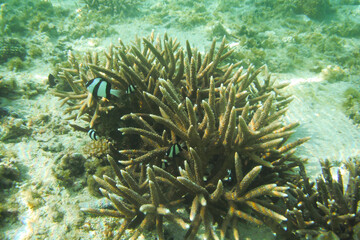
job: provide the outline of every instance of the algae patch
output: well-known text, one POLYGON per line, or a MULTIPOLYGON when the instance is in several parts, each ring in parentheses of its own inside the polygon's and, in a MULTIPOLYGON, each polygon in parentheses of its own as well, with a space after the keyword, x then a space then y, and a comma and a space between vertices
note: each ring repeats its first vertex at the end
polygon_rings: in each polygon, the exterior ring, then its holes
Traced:
POLYGON ((346 99, 343 104, 343 106, 345 110, 345 112, 349 117, 351 119, 357 124, 360 124, 360 92, 358 89, 354 88, 349 88, 344 92, 344 96, 346 99))

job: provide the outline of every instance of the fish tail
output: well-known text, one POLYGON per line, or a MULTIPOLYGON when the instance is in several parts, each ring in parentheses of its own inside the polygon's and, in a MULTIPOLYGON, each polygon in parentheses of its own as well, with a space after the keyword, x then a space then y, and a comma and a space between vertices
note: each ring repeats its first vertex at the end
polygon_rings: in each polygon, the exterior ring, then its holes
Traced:
POLYGON ((114 97, 120 98, 121 94, 121 91, 120 90, 112 89, 110 90, 110 94, 116 96, 114 97))

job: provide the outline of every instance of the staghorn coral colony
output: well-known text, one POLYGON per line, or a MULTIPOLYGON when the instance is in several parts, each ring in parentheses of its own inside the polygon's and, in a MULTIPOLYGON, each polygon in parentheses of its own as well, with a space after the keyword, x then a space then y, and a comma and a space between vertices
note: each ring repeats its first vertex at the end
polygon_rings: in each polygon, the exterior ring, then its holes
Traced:
MULTIPOLYGON (((70 52, 69 57, 70 68, 64 68, 57 76, 67 82, 73 91, 67 92, 58 91, 54 94, 62 99, 62 105, 67 104, 68 119, 78 120, 78 124, 72 126, 79 131, 96 130, 102 140, 108 142, 107 158, 116 177, 94 176, 101 193, 113 203, 113 209, 83 208, 83 212, 121 219, 115 239, 120 239, 128 229, 134 229, 129 233, 135 240, 146 230, 154 230, 159 239, 166 239, 166 229, 170 222, 182 229, 183 238, 194 239, 202 233, 207 239, 222 239, 232 236, 239 240, 238 222, 245 221, 260 225, 266 224, 280 237, 299 239, 303 234, 289 230, 304 228, 294 207, 297 203, 293 196, 303 193, 295 185, 301 181, 306 185, 305 177, 301 180, 293 170, 296 166, 303 170, 303 160, 294 156, 295 148, 310 138, 304 138, 288 143, 289 138, 299 123, 286 124, 281 120, 293 98, 282 91, 288 84, 279 84, 272 80, 266 66, 256 69, 251 65, 245 70, 239 62, 232 62, 229 57, 232 53, 224 38, 217 49, 215 39, 207 53, 201 53, 187 42, 184 49, 179 43, 166 35, 162 39, 153 35, 147 38, 137 39, 129 46, 120 41, 118 46, 111 46, 104 56, 88 53, 81 62, 70 52), (113 88, 123 92, 121 97, 108 99, 95 97, 86 90, 86 82, 97 77, 105 79, 113 88)), ((319 217, 325 220, 312 227, 319 230, 329 217, 320 212, 319 217)), ((349 211, 351 218, 358 222, 358 209, 349 211)), ((328 208, 326 200, 333 198, 330 194, 324 201, 316 200, 328 208)), ((355 190, 355 200, 351 200, 351 204, 358 203, 359 195, 355 190)), ((316 205, 319 210, 326 209, 316 205)))
POLYGON ((345 166, 348 171, 347 177, 338 169, 336 174, 332 173, 332 167, 329 160, 321 161, 322 175, 316 179, 316 184, 310 181, 306 173, 304 166, 300 165, 299 178, 292 183, 288 183, 291 187, 289 200, 286 203, 288 209, 286 213, 287 221, 286 223, 287 227, 283 234, 288 239, 296 237, 300 238, 333 239, 360 239, 360 220, 359 207, 360 195, 359 191, 360 187, 360 158, 351 158, 345 161, 345 166))

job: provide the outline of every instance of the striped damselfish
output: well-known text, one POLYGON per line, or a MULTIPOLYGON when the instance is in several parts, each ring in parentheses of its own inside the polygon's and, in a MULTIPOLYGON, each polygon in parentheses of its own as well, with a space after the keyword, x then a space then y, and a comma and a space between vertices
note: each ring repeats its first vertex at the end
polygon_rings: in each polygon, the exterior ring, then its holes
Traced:
POLYGON ((98 140, 99 138, 99 137, 94 129, 90 129, 88 132, 89 137, 93 140, 98 140))
POLYGON ((135 92, 135 85, 130 84, 126 90, 125 92, 126 94, 130 94, 134 92, 135 92))
POLYGON ((172 145, 171 145, 168 150, 167 149, 166 156, 168 156, 169 158, 173 158, 177 156, 182 150, 182 146, 181 148, 180 144, 176 143, 172 145))
POLYGON ((96 98, 101 97, 105 98, 109 100, 111 99, 111 95, 115 96, 119 98, 121 95, 121 91, 119 90, 111 89, 111 83, 107 81, 103 78, 94 78, 86 83, 86 87, 91 94, 96 98))

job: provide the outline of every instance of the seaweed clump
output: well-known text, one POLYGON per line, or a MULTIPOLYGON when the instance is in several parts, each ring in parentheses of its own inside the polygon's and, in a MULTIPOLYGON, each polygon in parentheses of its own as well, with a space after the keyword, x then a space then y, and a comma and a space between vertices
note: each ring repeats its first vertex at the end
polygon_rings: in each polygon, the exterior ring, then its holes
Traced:
MULTIPOLYGON (((175 1, 171 0, 170 1, 166 1, 154 5, 149 9, 147 18, 151 23, 156 25, 163 24, 167 27, 174 27, 184 29, 190 29, 202 25, 206 25, 214 19, 214 16, 208 11, 209 9, 206 5, 204 0, 193 2, 195 1, 175 1)), ((213 23, 210 24, 213 25, 213 23)))
MULTIPOLYGON (((18 220, 19 209, 18 202, 14 199, 13 194, 18 191, 17 184, 23 180, 21 169, 21 165, 16 159, 16 154, 10 150, 6 148, 3 144, 0 144, 0 227, 6 223, 15 224, 18 220)), ((0 237, 2 237, 1 233, 0 237)))
POLYGON ((226 45, 225 37, 216 51, 216 39, 207 53, 201 53, 187 43, 184 51, 176 40, 165 35, 163 39, 157 38, 153 34, 148 38, 138 39, 128 47, 120 41, 119 46, 111 46, 109 52, 105 53, 105 61, 100 61, 97 54, 88 54, 81 64, 72 53, 69 58, 72 68, 63 69, 59 76, 71 86, 73 92, 55 92, 68 106, 66 112, 71 114, 69 119, 81 119, 104 136, 108 137, 111 151, 107 158, 117 178, 94 176, 102 194, 113 203, 115 209, 81 209, 85 212, 124 219, 115 238, 119 239, 127 229, 134 228, 132 238, 136 240, 144 230, 155 229, 159 239, 165 239, 164 222, 172 222, 182 229, 185 239, 194 239, 202 227, 207 239, 225 238, 231 234, 239 240, 238 223, 244 220, 256 224, 280 223, 287 220, 284 209, 276 207, 276 199, 286 198, 288 187, 285 183, 292 178, 291 170, 302 161, 294 156, 295 148, 310 138, 305 138, 289 143, 287 141, 299 123, 283 124, 282 118, 292 97, 283 93, 282 89, 288 84, 278 84, 271 78, 266 66, 256 69, 251 65, 245 70, 238 62, 230 64, 225 61, 234 52, 226 45), (97 99, 86 90, 85 83, 96 77, 101 77, 123 92, 121 99, 97 99), (115 127, 132 142, 131 147, 110 137, 115 127))
POLYGON ((338 66, 330 66, 332 65, 328 66, 320 72, 325 80, 331 83, 341 81, 345 81, 348 79, 348 75, 347 72, 340 67, 338 66))
POLYGON ((354 88, 348 88, 344 93, 344 97, 345 95, 346 99, 343 104, 343 106, 345 110, 345 112, 349 118, 353 120, 355 124, 360 124, 360 91, 354 88))
POLYGON ((58 31, 56 26, 53 22, 54 16, 62 18, 68 15, 69 11, 58 7, 54 7, 50 1, 35 0, 24 2, 20 0, 10 0, 1 4, 0 15, 0 31, 3 35, 8 36, 17 36, 31 35, 35 32, 38 31, 46 33, 50 36, 58 36, 58 31))
POLYGON ((135 16, 139 13, 140 13, 139 7, 141 3, 141 1, 137 0, 90 0, 84 0, 85 3, 87 8, 90 9, 95 10, 102 14, 106 14, 117 15, 121 17, 131 17, 135 16))
POLYGON ((0 64, 8 61, 9 59, 17 57, 20 60, 25 60, 25 56, 27 55, 27 51, 26 50, 25 45, 15 38, 4 38, 0 39, 0 64))
POLYGON ((0 123, 0 140, 6 142, 15 142, 19 141, 19 138, 26 136, 30 136, 32 132, 32 129, 27 126, 26 127, 26 122, 22 119, 8 116, 8 117, 3 118, 0 123))
POLYGON ((292 1, 295 6, 295 13, 299 13, 304 14, 310 18, 319 20, 325 18, 326 16, 334 11, 329 1, 330 0, 292 0, 292 1))
POLYGON ((63 183, 63 185, 68 187, 73 186, 77 179, 79 177, 85 172, 84 164, 86 160, 81 154, 75 153, 68 153, 66 154, 60 154, 56 159, 56 161, 57 165, 53 168, 53 173, 55 177, 63 183))
POLYGON ((13 186, 15 182, 19 181, 20 179, 20 172, 16 163, 9 161, 4 161, 0 155, 0 185, 1 189, 7 189, 13 186))

